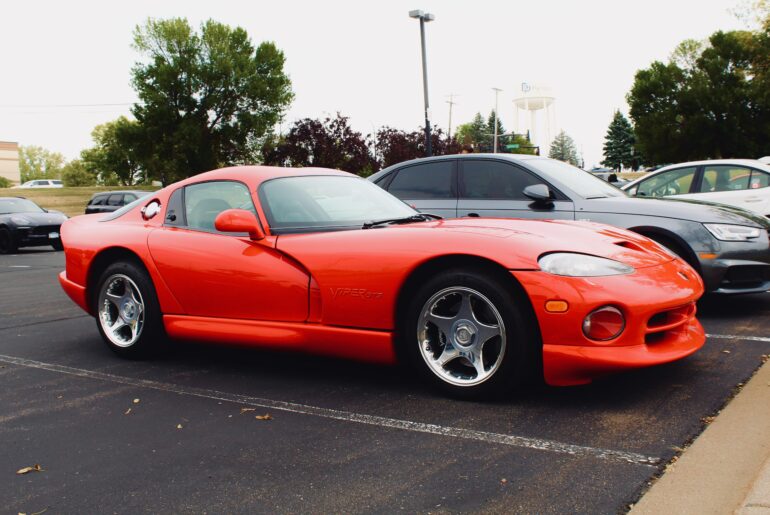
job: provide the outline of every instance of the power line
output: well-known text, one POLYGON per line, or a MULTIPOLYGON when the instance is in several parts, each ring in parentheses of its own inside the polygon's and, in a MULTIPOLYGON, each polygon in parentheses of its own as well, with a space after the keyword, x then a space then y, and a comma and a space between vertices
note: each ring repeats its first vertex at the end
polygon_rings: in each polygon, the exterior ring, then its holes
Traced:
POLYGON ((72 108, 95 107, 122 106, 129 106, 134 104, 134 102, 128 102, 124 103, 104 103, 82 104, 36 104, 0 104, 0 108, 72 108))

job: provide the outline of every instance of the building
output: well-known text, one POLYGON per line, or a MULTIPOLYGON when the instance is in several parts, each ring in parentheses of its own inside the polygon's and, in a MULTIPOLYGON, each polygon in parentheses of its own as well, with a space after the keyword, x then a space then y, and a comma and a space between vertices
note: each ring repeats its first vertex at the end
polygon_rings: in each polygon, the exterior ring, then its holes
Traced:
POLYGON ((0 141, 0 176, 8 179, 15 184, 20 184, 19 154, 19 150, 18 143, 14 142, 10 142, 0 141))

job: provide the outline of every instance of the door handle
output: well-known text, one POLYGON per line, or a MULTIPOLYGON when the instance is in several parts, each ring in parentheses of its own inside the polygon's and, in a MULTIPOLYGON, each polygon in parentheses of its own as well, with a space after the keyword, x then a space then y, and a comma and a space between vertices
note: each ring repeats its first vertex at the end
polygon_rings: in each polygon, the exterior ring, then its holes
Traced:
POLYGON ((465 216, 470 217, 479 217, 480 215, 478 213, 472 212, 470 212, 465 216))

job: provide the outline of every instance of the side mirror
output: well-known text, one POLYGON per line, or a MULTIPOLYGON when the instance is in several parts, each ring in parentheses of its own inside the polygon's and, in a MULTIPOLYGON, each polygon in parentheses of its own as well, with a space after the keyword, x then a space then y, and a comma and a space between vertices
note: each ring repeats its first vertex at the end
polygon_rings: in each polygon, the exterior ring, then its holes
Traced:
POLYGON ((531 185, 524 188, 523 193, 525 196, 537 202, 551 202, 551 193, 548 187, 544 184, 534 184, 536 185, 531 185))
POLYGON ((252 212, 241 209, 229 209, 220 213, 217 216, 214 223, 216 230, 222 232, 248 233, 251 239, 257 241, 265 238, 265 234, 260 226, 256 217, 252 212))
POLYGON ((616 183, 618 182, 618 178, 616 174, 613 173, 609 175, 607 179, 607 182, 612 183, 616 183))

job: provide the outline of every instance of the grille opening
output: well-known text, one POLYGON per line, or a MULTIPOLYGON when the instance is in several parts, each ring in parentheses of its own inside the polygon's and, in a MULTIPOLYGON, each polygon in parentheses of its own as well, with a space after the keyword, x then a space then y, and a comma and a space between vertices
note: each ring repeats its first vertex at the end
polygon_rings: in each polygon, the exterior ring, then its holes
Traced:
POLYGON ((664 339, 666 335, 666 331, 661 331, 663 332, 658 332, 645 335, 645 343, 649 345, 659 343, 664 339))
POLYGON ((763 286, 766 282, 770 281, 770 268, 762 266, 741 266, 728 269, 720 285, 727 288, 757 288, 763 286))
POLYGON ((669 320, 669 313, 667 312, 656 313, 653 317, 651 317, 647 325, 652 328, 662 326, 667 324, 669 320))

